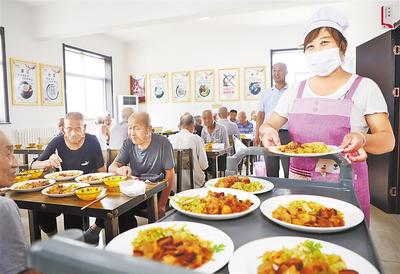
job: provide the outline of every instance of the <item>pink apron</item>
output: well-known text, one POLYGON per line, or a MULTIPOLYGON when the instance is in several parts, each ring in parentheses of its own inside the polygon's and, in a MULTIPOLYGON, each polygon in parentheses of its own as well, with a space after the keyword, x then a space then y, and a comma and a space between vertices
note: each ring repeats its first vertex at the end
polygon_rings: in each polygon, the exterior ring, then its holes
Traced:
MULTIPOLYGON (((351 111, 353 104, 352 98, 362 78, 358 75, 343 100, 322 98, 302 98, 306 81, 301 82, 299 88, 298 92, 288 119, 288 130, 292 141, 304 143, 318 141, 322 141, 329 145, 339 146, 345 135, 351 131, 350 119, 351 111)), ((338 165, 323 160, 308 158, 298 158, 292 157, 290 160, 290 178, 303 178, 311 180, 338 182, 340 177, 338 165)), ((368 179, 368 169, 366 161, 352 163, 353 179, 353 186, 361 208, 365 215, 366 223, 369 224, 370 210, 370 197, 368 179)))

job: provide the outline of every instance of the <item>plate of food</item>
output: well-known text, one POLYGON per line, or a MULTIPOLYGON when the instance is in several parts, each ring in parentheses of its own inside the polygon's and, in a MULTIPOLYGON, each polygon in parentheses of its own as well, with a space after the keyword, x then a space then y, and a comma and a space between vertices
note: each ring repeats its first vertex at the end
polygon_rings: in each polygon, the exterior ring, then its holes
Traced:
POLYGON ((10 188, 10 189, 15 191, 18 192, 32 192, 41 190, 55 183, 57 181, 53 179, 37 179, 33 180, 25 181, 13 184, 10 188))
POLYGON ((280 225, 291 229, 305 232, 320 233, 329 233, 347 230, 361 223, 364 219, 364 215, 361 209, 349 203, 339 200, 322 196, 308 195, 283 195, 270 198, 266 200, 262 203, 260 208, 262 213, 270 220, 280 225))
POLYGON ((170 200, 171 206, 183 214, 196 218, 212 220, 221 220, 237 218, 250 213, 258 208, 260 204, 260 199, 253 194, 244 191, 226 188, 202 188, 198 189, 192 189, 181 192, 173 196, 170 200))
POLYGON ((296 157, 316 157, 328 155, 341 153, 343 149, 337 146, 329 145, 324 144, 326 143, 320 142, 303 143, 295 142, 290 142, 286 145, 276 146, 269 148, 269 151, 273 153, 287 156, 296 157))
POLYGON ((47 196, 52 197, 66 197, 75 195, 75 192, 78 188, 88 186, 90 185, 87 183, 59 183, 61 184, 56 184, 46 188, 41 191, 41 193, 47 196))
POLYGON ((134 256, 142 257, 163 263, 187 268, 197 272, 208 273, 214 273, 224 266, 229 260, 234 250, 234 246, 232 240, 227 234, 220 230, 211 226, 199 223, 174 221, 149 224, 132 229, 117 236, 107 245, 105 249, 112 252, 134 256))
POLYGON ((104 178, 109 176, 113 176, 116 174, 110 173, 89 173, 91 174, 86 174, 76 177, 75 180, 76 182, 92 184, 98 184, 102 183, 104 178))
POLYGON ((266 180, 262 179, 245 176, 237 175, 229 176, 219 178, 215 178, 208 181, 204 184, 208 188, 212 187, 221 188, 228 188, 241 190, 255 194, 259 194, 267 192, 273 189, 274 185, 270 182, 266 180))
POLYGON ((44 176, 44 178, 49 179, 54 179, 57 181, 65 181, 72 180, 77 177, 83 174, 83 171, 79 170, 65 170, 67 171, 62 171, 50 173, 44 176))
POLYGON ((328 242, 310 238, 296 237, 271 237, 250 242, 242 246, 236 250, 229 263, 228 268, 231 274, 238 273, 242 274, 249 273, 330 273, 334 274, 349 273, 365 273, 374 274, 379 272, 370 262, 354 252, 341 246, 328 242))

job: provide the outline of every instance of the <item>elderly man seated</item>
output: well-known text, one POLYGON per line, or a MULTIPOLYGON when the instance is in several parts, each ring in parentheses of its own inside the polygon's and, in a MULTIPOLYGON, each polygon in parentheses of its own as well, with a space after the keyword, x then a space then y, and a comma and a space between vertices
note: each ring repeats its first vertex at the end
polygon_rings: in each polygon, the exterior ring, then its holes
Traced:
MULTIPOLYGON (((26 254, 28 247, 28 245, 25 240, 23 226, 20 217, 18 208, 14 201, 0 195, 0 273, 5 274, 28 273, 37 273, 31 270, 26 270, 26 254)), ((13 151, 13 146, 3 132, 0 130, 0 187, 8 187, 13 184, 15 178, 16 168, 16 163, 13 151)))
MULTIPOLYGON (((169 139, 174 149, 192 149, 193 157, 193 169, 194 181, 195 187, 200 187, 204 184, 205 175, 203 171, 208 167, 208 163, 203 140, 197 135, 193 133, 195 129, 195 124, 194 117, 190 114, 184 114, 180 119, 180 127, 181 129, 179 133, 170 136, 169 139)), ((182 175, 184 184, 182 186, 182 191, 190 188, 189 181, 189 170, 183 170, 182 175)))
MULTIPOLYGON (((159 180, 166 179, 168 182, 168 186, 161 194, 159 198, 159 206, 158 210, 159 216, 165 215, 165 209, 174 180, 174 162, 172 145, 166 137, 153 133, 149 114, 145 112, 136 112, 130 116, 128 123, 128 134, 130 138, 125 140, 119 154, 109 168, 109 171, 116 174, 129 176, 131 175, 139 177, 152 175, 159 180)), ((137 226, 137 221, 135 217, 135 210, 146 208, 146 203, 144 202, 134 209, 127 212, 119 217, 119 223, 120 233, 137 226)), ((85 233, 85 238, 92 238, 98 241, 98 236, 102 228, 104 228, 104 224, 102 219, 96 219, 95 224, 90 227, 85 233)))
POLYGON ((128 137, 128 120, 134 111, 132 107, 126 107, 121 110, 122 121, 114 126, 111 130, 110 135, 110 140, 109 147, 112 149, 119 149, 122 147, 123 143, 128 137))
POLYGON ((244 111, 240 111, 238 115, 238 121, 237 125, 241 134, 253 134, 254 128, 252 123, 247 120, 246 114, 244 111))
MULTIPOLYGON (((105 172, 104 160, 102 154, 101 148, 96 136, 85 133, 86 126, 83 115, 78 112, 69 112, 64 119, 65 129, 65 134, 56 137, 50 142, 44 151, 37 160, 32 163, 32 168, 57 168, 61 166, 63 170, 81 170, 86 174, 96 172, 105 172)), ((41 229, 49 235, 53 235, 56 231, 57 226, 56 221, 57 213, 38 212, 38 218, 41 229)), ((64 214, 64 228, 77 228, 82 229, 83 226, 82 217, 66 214, 64 214)))
POLYGON ((237 137, 238 139, 240 136, 238 126, 235 122, 231 122, 228 118, 228 111, 226 107, 220 107, 219 110, 218 114, 220 118, 217 123, 224 126, 226 128, 228 136, 233 135, 237 137))

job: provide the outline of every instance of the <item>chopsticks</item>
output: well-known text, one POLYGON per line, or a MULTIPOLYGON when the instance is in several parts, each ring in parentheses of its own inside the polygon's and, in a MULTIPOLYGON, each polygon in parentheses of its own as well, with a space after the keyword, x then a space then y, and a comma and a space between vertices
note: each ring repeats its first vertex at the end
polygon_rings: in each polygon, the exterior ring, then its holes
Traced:
MULTIPOLYGON (((59 157, 58 151, 56 147, 55 152, 55 154, 59 157)), ((60 172, 61 170, 62 172, 61 162, 59 168, 58 166, 60 172)))
POLYGON ((82 207, 81 210, 83 210, 95 203, 99 201, 108 195, 108 193, 105 193, 105 194, 101 196, 95 200, 82 207))

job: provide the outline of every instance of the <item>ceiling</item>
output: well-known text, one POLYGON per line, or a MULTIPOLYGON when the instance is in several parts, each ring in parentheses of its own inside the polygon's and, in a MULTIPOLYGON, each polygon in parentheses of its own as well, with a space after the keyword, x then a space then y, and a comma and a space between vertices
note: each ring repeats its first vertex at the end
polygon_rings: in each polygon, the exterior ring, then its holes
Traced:
POLYGON ((127 43, 134 43, 137 39, 144 40, 158 36, 162 37, 173 31, 180 31, 207 32, 209 28, 224 30, 235 28, 252 28, 300 23, 304 23, 305 14, 310 13, 310 9, 313 5, 318 6, 322 4, 338 3, 343 1, 324 0, 320 1, 313 0, 303 1, 288 0, 284 1, 272 0, 245 1, 233 0, 196 1, 192 0, 170 1, 160 0, 154 1, 114 0, 103 1, 95 0, 80 1, 76 0, 67 1, 57 0, 16 0, 31 10, 34 17, 37 31, 36 36, 42 39, 66 38, 103 33, 127 43))

